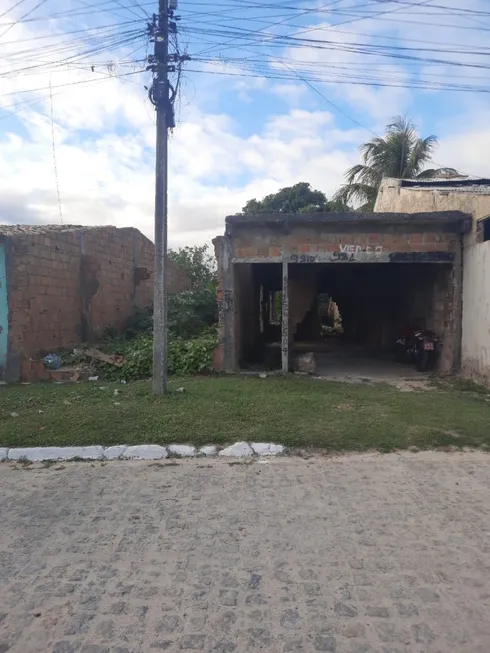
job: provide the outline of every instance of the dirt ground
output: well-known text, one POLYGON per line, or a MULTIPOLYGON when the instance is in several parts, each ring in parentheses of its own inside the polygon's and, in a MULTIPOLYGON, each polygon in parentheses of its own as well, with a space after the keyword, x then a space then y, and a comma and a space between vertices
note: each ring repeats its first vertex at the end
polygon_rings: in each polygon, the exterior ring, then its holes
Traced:
POLYGON ((151 653, 155 651, 260 652, 401 653, 488 653, 490 646, 490 455, 479 452, 447 453, 345 455, 336 457, 284 458, 248 463, 219 460, 173 460, 158 462, 66 463, 49 466, 0 464, 0 653, 151 653))

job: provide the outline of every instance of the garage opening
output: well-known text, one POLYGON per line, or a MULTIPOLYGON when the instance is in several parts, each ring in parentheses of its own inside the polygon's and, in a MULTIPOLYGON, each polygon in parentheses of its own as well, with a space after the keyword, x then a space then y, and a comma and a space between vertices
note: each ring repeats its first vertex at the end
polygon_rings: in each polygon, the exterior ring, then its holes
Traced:
MULTIPOLYGON (((296 367, 297 357, 306 352, 314 352, 316 373, 323 376, 367 373, 369 366, 376 365, 398 374, 402 373, 394 355, 396 341, 407 325, 433 330, 443 343, 449 337, 451 329, 452 289, 452 265, 444 263, 309 263, 288 265, 290 353, 292 369, 296 367)), ((238 359, 243 369, 281 369, 282 289, 282 264, 235 264, 236 314, 236 338, 238 359)), ((400 367, 409 374, 411 368, 400 367)))

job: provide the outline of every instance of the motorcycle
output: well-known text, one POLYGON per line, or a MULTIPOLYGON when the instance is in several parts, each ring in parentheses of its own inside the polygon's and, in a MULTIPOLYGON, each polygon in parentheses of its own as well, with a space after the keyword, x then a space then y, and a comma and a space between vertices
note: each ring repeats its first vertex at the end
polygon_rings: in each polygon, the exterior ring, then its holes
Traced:
POLYGON ((415 328, 409 329, 405 328, 403 336, 396 341, 397 359, 401 362, 414 364, 419 371, 424 372, 434 368, 440 353, 440 341, 432 330, 428 330, 415 328))

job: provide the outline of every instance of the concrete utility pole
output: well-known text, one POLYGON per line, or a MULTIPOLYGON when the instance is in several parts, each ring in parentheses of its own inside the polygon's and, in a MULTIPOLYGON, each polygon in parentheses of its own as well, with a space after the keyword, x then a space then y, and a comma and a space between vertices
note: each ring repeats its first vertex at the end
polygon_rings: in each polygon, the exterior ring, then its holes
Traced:
POLYGON ((168 263, 167 259, 168 233, 168 130, 175 128, 175 122, 173 105, 179 86, 182 63, 190 59, 188 55, 180 55, 176 38, 175 43, 176 52, 169 54, 169 35, 177 35, 177 25, 178 17, 173 14, 177 7, 177 0, 159 0, 158 14, 153 16, 153 21, 148 26, 148 33, 154 41, 154 54, 148 57, 149 65, 147 69, 154 73, 153 83, 149 91, 149 97, 156 109, 157 116, 156 139, 155 213, 155 267, 154 290, 154 333, 153 356, 153 394, 160 396, 165 394, 167 387, 167 293, 168 263), (168 74, 178 71, 175 89, 169 81, 168 74))
POLYGON ((167 383, 167 279, 168 209, 167 192, 168 168, 168 127, 173 124, 173 108, 170 101, 168 76, 169 16, 169 7, 168 0, 159 0, 159 13, 153 19, 153 25, 149 26, 150 33, 154 38, 154 56, 149 59, 150 63, 149 69, 153 70, 155 77, 150 92, 150 99, 156 108, 157 119, 156 136, 155 213, 155 247, 154 314, 153 371, 153 394, 161 396, 166 393, 167 383))

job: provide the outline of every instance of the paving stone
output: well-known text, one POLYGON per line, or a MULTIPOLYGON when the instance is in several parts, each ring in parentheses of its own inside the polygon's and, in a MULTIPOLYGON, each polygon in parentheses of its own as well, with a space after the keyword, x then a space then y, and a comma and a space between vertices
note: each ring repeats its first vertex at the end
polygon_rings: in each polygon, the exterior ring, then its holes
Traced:
POLYGON ((269 646, 271 644, 272 640, 270 631, 266 629, 253 628, 248 630, 248 644, 249 648, 254 649, 262 649, 269 646))
POLYGON ((365 628, 364 624, 360 623, 352 623, 348 622, 344 623, 340 626, 339 632, 343 637, 350 638, 357 638, 365 636, 365 628))
POLYGON ((213 456, 217 455, 217 446, 215 445, 207 445, 200 448, 198 453, 205 456, 213 456))
POLYGON ((67 460, 73 458, 81 458, 83 447, 35 447, 31 448, 11 448, 8 452, 8 460, 25 460, 33 462, 51 460, 67 460))
POLYGON ((417 606, 413 604, 398 604, 396 605, 398 616, 404 618, 408 618, 419 615, 419 612, 417 606))
POLYGON ((252 443, 251 446, 254 452, 255 453, 262 456, 266 456, 277 455, 283 453, 285 449, 284 445, 279 445, 271 443, 252 443))
POLYGON ((221 605, 228 606, 236 606, 238 599, 238 592, 233 590, 220 590, 219 594, 219 598, 221 605))
POLYGON ((104 450, 102 446, 87 446, 81 448, 81 452, 80 457, 86 460, 101 460, 104 456, 104 450))
POLYGON ((417 644, 421 644, 428 645, 432 643, 436 638, 433 632, 426 623, 421 623, 419 624, 414 624, 411 628, 413 636, 417 644))
POLYGON ((389 618, 389 612, 386 607, 372 606, 367 606, 365 610, 365 614, 369 617, 378 618, 389 618))
POLYGON ((192 457, 198 454, 194 446, 184 445, 173 444, 168 447, 169 452, 177 456, 186 457, 192 457))
POLYGON ((80 644, 75 642, 65 641, 60 641, 54 645, 53 649, 53 653, 75 653, 79 650, 80 644))
POLYGON ((158 445, 138 445, 136 446, 128 446, 123 455, 124 458, 129 459, 152 460, 164 459, 168 457, 168 452, 166 448, 158 445))
POLYGON ((366 642, 355 642, 351 644, 349 650, 348 648, 348 653, 374 653, 374 650, 370 644, 366 642))
POLYGON ((218 642, 210 649, 212 653, 233 653, 238 648, 234 642, 227 640, 222 640, 218 642))
POLYGON ((0 536, 0 644, 27 653, 105 653, 175 653, 253 653, 446 653, 451 650, 485 653, 490 650, 490 624, 486 616, 490 599, 490 568, 487 559, 490 524, 490 456, 477 452, 400 454, 379 456, 374 454, 311 459, 279 458, 269 467, 227 465, 227 459, 208 459, 206 465, 190 460, 163 469, 144 461, 122 461, 102 467, 76 463, 45 468, 0 465, 0 495, 4 506, 0 536), (361 544, 362 533, 376 533, 376 551, 361 544))
POLYGON ((117 445, 113 446, 104 448, 103 454, 105 459, 112 460, 122 458, 128 447, 127 445, 117 445))
POLYGON ((223 449, 219 452, 219 456, 228 457, 247 457, 253 455, 253 451, 251 447, 246 442, 240 441, 242 442, 237 442, 230 446, 223 449))
POLYGON ((176 630, 179 626, 181 622, 180 616, 176 615, 168 614, 163 616, 157 625, 157 632, 172 632, 176 630))
POLYGON ((330 653, 335 653, 337 649, 336 648, 336 640, 334 637, 321 635, 317 635, 314 639, 314 651, 320 651, 330 653))
POLYGON ((65 628, 63 634, 66 635, 75 635, 88 632, 92 621, 96 615, 93 613, 80 613, 71 617, 71 618, 65 628))
POLYGON ((351 605, 345 604, 340 602, 336 602, 334 608, 335 612, 338 616, 345 617, 350 617, 350 618, 358 616, 358 611, 356 607, 351 605))
POLYGON ((205 636, 200 634, 189 634, 183 636, 180 642, 181 649, 188 650, 201 650, 204 648, 205 640, 205 636))
POLYGON ((381 642, 385 643, 404 644, 409 644, 411 640, 410 634, 406 630, 399 628, 393 623, 381 621, 375 623, 375 629, 381 642))
POLYGON ((299 627, 301 619, 298 610, 294 609, 288 609, 283 612, 280 619, 280 624, 285 628, 291 629, 295 629, 299 627))

